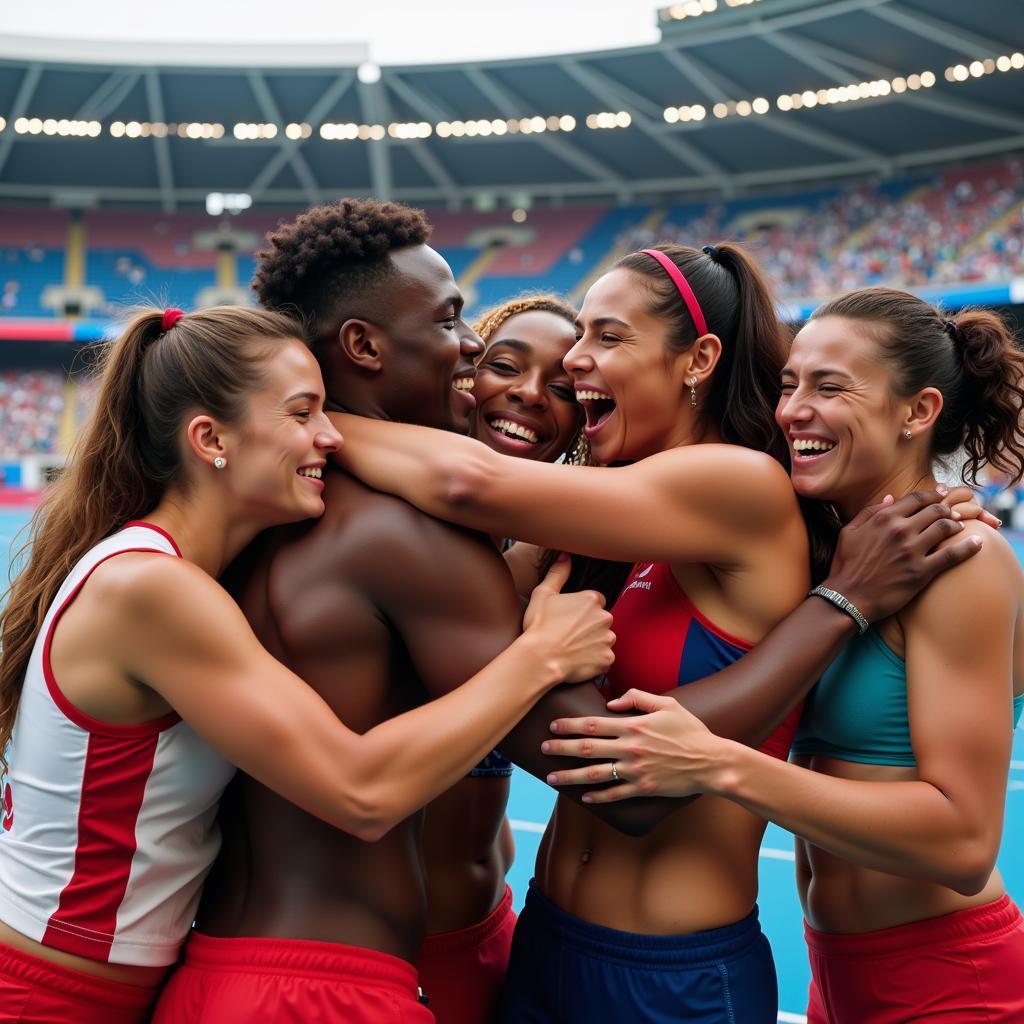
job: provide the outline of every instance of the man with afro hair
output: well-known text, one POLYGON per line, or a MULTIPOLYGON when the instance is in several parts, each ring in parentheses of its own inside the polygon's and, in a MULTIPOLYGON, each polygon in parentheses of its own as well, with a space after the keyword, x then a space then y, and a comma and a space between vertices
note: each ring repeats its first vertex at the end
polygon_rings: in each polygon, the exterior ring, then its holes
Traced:
MULTIPOLYGON (((324 472, 326 512, 322 518, 267 532, 232 569, 229 585, 267 649, 311 684, 348 726, 361 731, 461 684, 499 654, 520 632, 521 607, 508 571, 489 538, 449 526, 328 466, 324 472)), ((328 825, 242 775, 231 799, 222 804, 224 847, 209 880, 185 964, 171 985, 191 1024, 299 1020, 352 1024, 431 1020, 432 1013, 395 988, 395 963, 411 972, 427 927, 427 891, 421 849, 422 815, 415 815, 375 843, 367 843, 328 825), (393 1000, 394 1014, 360 1009, 357 1000, 368 987, 393 1000)), ((259 255, 254 287, 262 305, 301 317, 323 372, 329 409, 467 432, 474 401, 471 392, 481 341, 462 319, 463 300, 446 261, 426 243, 430 230, 420 211, 372 200, 347 200, 312 209, 270 236, 270 248, 259 255)), ((473 926, 454 935, 452 964, 466 995, 461 1006, 446 1011, 439 1024, 482 1024, 492 1013, 507 959, 513 915, 504 894, 503 868, 496 865, 483 882, 458 893, 447 887, 443 919, 473 926)), ((539 752, 553 716, 603 713, 606 707, 595 687, 556 687, 502 745, 514 759, 542 780, 555 763, 539 752)), ((480 813, 466 809, 462 825, 469 845, 493 842, 504 812, 505 786, 480 813)), ((600 806, 600 817, 645 830, 670 809, 671 801, 649 801, 637 826, 626 803, 600 806)))

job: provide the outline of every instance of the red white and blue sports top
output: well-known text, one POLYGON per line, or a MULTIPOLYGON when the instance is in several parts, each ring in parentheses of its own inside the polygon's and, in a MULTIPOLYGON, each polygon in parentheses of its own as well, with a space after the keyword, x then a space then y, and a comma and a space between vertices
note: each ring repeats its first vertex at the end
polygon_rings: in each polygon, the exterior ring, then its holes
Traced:
POLYGON ((219 799, 235 769, 174 713, 135 725, 113 725, 95 719, 74 707, 61 691, 49 661, 53 633, 62 614, 94 570, 104 560, 131 551, 153 551, 181 557, 172 539, 154 526, 135 522, 95 546, 79 561, 60 588, 46 616, 30 658, 7 756, 8 771, 4 780, 3 832, 0 836, 0 919, 13 929, 49 947, 103 962, 156 966, 172 964, 192 923, 203 882, 220 845, 216 817, 219 799))
MULTIPOLYGON (((653 693, 664 693, 714 673, 736 661, 754 646, 750 642, 731 636, 708 619, 692 604, 665 563, 638 563, 634 567, 621 593, 612 608, 613 627, 616 637, 614 664, 608 674, 608 685, 614 696, 619 696, 632 687, 653 693)), ((760 749, 783 760, 787 759, 800 717, 801 707, 797 706, 760 749)))

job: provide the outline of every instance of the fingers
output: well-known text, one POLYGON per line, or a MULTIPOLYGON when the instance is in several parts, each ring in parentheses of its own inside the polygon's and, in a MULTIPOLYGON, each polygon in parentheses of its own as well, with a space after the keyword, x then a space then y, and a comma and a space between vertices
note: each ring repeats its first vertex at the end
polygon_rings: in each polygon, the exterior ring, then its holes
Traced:
POLYGON ((982 508, 978 515, 978 520, 983 523, 994 529, 1000 529, 1003 524, 1001 520, 992 513, 982 508))
POLYGON ((550 726, 551 732, 562 735, 583 736, 618 737, 623 735, 625 731, 625 724, 629 719, 623 719, 588 716, 575 718, 564 718, 553 721, 550 726))
MULTIPOLYGON (((610 763, 607 759, 590 765, 571 769, 561 770, 549 773, 546 777, 546 782, 552 786, 582 785, 591 786, 607 784, 614 781, 610 774, 610 763)), ((619 786, 627 783, 623 782, 615 785, 619 786)))
POLYGON ((936 489, 913 491, 893 503, 891 507, 892 514, 909 518, 928 506, 938 504, 944 501, 949 490, 940 484, 936 489))
POLYGON ((954 544, 949 545, 930 555, 926 559, 926 565, 933 570, 933 576, 962 563, 977 553, 983 545, 982 537, 971 536, 954 544))
POLYGON ((567 581, 571 568, 571 557, 562 551, 557 557, 543 579, 535 589, 543 588, 554 593, 559 593, 567 581))
POLYGON ((581 799, 585 804, 602 804, 616 802, 643 795, 637 785, 627 783, 607 787, 602 790, 591 791, 584 794, 581 799))
POLYGON ((608 703, 609 709, 619 712, 635 710, 645 713, 668 709, 677 703, 673 698, 643 691, 633 688, 608 703))
POLYGON ((934 521, 918 535, 918 539, 922 552, 930 551, 943 541, 956 534, 962 532, 964 525, 961 521, 946 518, 934 521))
MULTIPOLYGON (((552 740, 546 740, 541 745, 541 749, 544 754, 555 756, 567 756, 594 759, 614 760, 621 755, 621 749, 617 740, 600 738, 583 737, 579 738, 552 740)), ((595 777, 587 781, 607 781, 607 772, 604 777, 595 777)))

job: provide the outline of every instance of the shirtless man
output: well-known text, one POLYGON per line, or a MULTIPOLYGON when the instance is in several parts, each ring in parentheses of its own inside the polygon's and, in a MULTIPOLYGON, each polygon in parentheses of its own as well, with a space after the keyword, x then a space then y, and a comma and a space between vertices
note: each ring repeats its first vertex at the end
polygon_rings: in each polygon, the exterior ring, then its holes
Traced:
MULTIPOLYGON (((448 526, 331 468, 325 476, 327 513, 315 523, 266 533, 233 577, 233 588, 255 630, 271 652, 309 681, 352 729, 361 730, 460 684, 510 643, 520 629, 520 604, 506 568, 490 539, 448 526)), ((322 823, 243 776, 233 806, 224 812, 225 847, 207 887, 188 961, 179 973, 180 1017, 196 1024, 296 1020, 378 1023, 414 1019, 394 1004, 393 1012, 363 1010, 366 989, 383 998, 395 987, 394 958, 413 963, 426 929, 427 911, 420 843, 421 815, 413 816, 376 843, 364 842, 322 823)), ((306 322, 333 407, 370 416, 466 431, 473 402, 470 393, 480 341, 461 319, 462 300, 447 263, 425 243, 430 231, 420 213, 393 204, 349 200, 309 211, 274 235, 258 266, 255 288, 263 306, 297 309, 306 322)), ((748 693, 732 685, 729 708, 715 714, 716 677, 688 685, 702 716, 720 733, 755 742, 770 731, 815 678, 825 654, 809 658, 804 682, 771 678, 763 665, 748 693), (751 692, 761 697, 774 691, 765 713, 751 714, 751 692), (728 715, 741 706, 738 726, 728 715)), ((598 690, 583 686, 553 690, 501 746, 515 761, 542 779, 557 763, 539 753, 552 718, 605 712, 598 690)), ((599 808, 603 819, 636 835, 648 830, 673 809, 671 800, 638 800, 599 808)), ((838 649, 846 633, 836 628, 827 653, 838 649)), ((822 621, 842 615, 820 601, 822 621)))

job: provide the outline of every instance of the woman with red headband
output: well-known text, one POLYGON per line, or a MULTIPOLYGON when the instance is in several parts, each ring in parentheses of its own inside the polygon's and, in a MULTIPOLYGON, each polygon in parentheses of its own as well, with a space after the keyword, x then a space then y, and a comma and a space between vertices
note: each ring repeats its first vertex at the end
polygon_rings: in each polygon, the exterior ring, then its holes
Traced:
MULTIPOLYGON (((615 602, 616 662, 605 683, 609 697, 633 686, 670 694, 720 731, 785 759, 797 722, 794 707, 852 628, 852 618, 817 597, 807 600, 810 558, 805 524, 785 469, 786 444, 772 417, 787 345, 768 290, 756 267, 739 247, 727 245, 702 250, 671 245, 630 254, 590 288, 577 324, 577 343, 564 360, 587 418, 585 430, 598 466, 553 466, 503 456, 474 441, 405 425, 340 418, 350 436, 338 458, 371 485, 398 494, 434 514, 482 530, 617 563, 592 566, 615 602), (797 606, 782 632, 766 633, 797 606)), ((775 1024, 777 996, 772 954, 756 920, 757 857, 764 821, 724 800, 706 797, 677 808, 645 836, 627 836, 587 813, 580 788, 561 795, 539 852, 536 873, 514 940, 503 1011, 505 1022, 700 1021, 775 1024)), ((877 616, 883 589, 834 569, 828 586, 877 616)), ((925 551, 956 526, 926 509, 925 551)))
MULTIPOLYGON (((301 807, 366 840, 377 837, 461 778, 546 691, 563 679, 585 679, 610 664, 608 619, 595 596, 555 594, 569 568, 561 564, 527 609, 527 631, 498 658, 452 694, 359 735, 349 732, 319 696, 263 649, 216 577, 259 530, 322 515, 322 468, 342 439, 323 411, 324 389, 319 367, 291 319, 268 312, 221 307, 184 316, 178 309, 141 313, 107 354, 95 407, 62 478, 36 513, 29 561, 15 582, 0 621, 0 750, 5 752, 3 833, 0 837, 0 1020, 42 1024, 135 1024, 147 1018, 157 985, 174 962, 193 919, 201 885, 220 844, 215 819, 222 791, 237 765, 301 807)), ((382 956, 378 969, 392 984, 364 995, 385 1006, 367 1008, 367 1019, 383 1019, 404 1002, 405 1021, 434 1019, 418 1001, 413 967, 382 956)))

